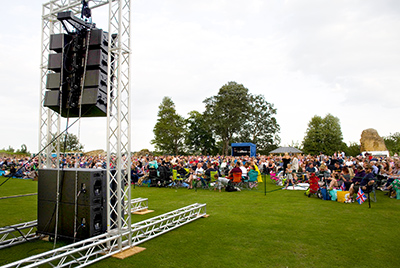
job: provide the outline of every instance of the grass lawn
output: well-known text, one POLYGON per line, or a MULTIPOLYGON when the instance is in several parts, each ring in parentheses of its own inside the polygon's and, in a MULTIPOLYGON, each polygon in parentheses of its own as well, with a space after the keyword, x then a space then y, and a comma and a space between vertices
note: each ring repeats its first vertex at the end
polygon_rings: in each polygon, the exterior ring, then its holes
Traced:
MULTIPOLYGON (((281 267, 399 267, 400 258, 398 254, 400 234, 398 223, 400 219, 400 200, 390 199, 378 191, 378 203, 371 202, 372 208, 368 208, 368 202, 361 205, 357 203, 347 204, 305 197, 302 191, 271 191, 279 188, 267 181, 265 196, 262 183, 257 190, 227 193, 212 192, 208 190, 194 190, 139 187, 132 189, 132 197, 147 197, 149 201, 149 208, 156 211, 146 215, 132 215, 132 221, 137 222, 194 203, 206 203, 209 217, 200 219, 140 245, 147 250, 123 260, 109 258, 91 266, 94 267, 281 267)), ((0 200, 0 227, 36 219, 36 196, 14 198, 0 200)), ((51 249, 52 244, 48 242, 35 241, 0 250, 0 265, 51 249)), ((0 187, 0 197, 35 192, 37 182, 13 179, 0 187)), ((5 180, 0 176, 0 184, 5 180)))

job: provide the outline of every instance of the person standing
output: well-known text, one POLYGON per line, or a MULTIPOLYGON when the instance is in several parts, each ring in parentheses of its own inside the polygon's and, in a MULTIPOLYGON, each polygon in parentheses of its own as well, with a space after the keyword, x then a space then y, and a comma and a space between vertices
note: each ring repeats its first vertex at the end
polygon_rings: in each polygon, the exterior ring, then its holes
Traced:
POLYGON ((296 154, 295 154, 292 159, 291 162, 292 170, 296 172, 297 174, 299 167, 299 161, 296 154))
POLYGON ((288 152, 285 152, 284 157, 282 159, 283 167, 282 165, 283 170, 283 174, 286 175, 287 167, 291 160, 290 156, 289 156, 288 152))

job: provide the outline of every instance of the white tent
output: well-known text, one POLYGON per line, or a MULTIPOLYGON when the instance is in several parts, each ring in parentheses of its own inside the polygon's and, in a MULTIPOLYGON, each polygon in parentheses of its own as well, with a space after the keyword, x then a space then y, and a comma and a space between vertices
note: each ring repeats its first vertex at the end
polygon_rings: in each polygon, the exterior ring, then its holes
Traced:
POLYGON ((280 147, 274 150, 269 152, 271 154, 282 154, 287 152, 288 153, 302 153, 302 151, 296 148, 292 147, 280 147))

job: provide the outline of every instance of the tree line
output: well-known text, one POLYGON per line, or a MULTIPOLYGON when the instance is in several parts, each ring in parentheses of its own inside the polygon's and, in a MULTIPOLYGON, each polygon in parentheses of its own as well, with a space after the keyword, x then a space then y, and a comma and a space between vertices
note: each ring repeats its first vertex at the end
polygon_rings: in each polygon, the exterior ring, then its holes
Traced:
MULTIPOLYGON (((176 112, 175 104, 170 97, 164 97, 159 107, 158 118, 153 130, 154 137, 151 141, 158 154, 191 154, 214 155, 221 154, 230 155, 230 144, 237 142, 250 142, 256 144, 258 154, 266 155, 280 145, 280 127, 275 117, 277 110, 272 103, 268 102, 262 94, 258 95, 251 94, 247 88, 235 82, 229 82, 220 88, 217 95, 209 97, 202 101, 206 110, 202 113, 198 111, 190 111, 185 118, 176 112)), ((328 114, 324 117, 316 115, 310 119, 302 144, 292 142, 291 146, 298 148, 306 154, 316 155, 322 152, 327 155, 332 155, 338 151, 343 151, 348 155, 355 156, 360 154, 360 142, 352 142, 348 145, 344 142, 339 118, 328 114)), ((69 133, 68 135, 62 134, 60 150, 68 152, 73 151, 83 151, 83 146, 76 135, 69 133)), ((400 151, 400 132, 383 137, 387 148, 392 156, 400 151)), ((0 150, 0 152, 13 154, 17 153, 30 154, 26 145, 22 144, 20 150, 16 150, 10 146, 6 149, 0 150)))
MULTIPOLYGON (((220 154, 229 155, 230 144, 234 142, 250 142, 256 144, 258 153, 266 154, 280 145, 279 131, 280 127, 275 117, 277 110, 274 105, 266 101, 265 96, 252 94, 243 85, 235 82, 229 82, 220 88, 217 95, 206 98, 203 102, 205 106, 205 112, 193 111, 189 112, 186 118, 177 114, 174 102, 170 97, 164 97, 159 107, 158 118, 153 130, 154 136, 151 142, 155 147, 157 152, 161 154, 194 154, 213 155, 220 154)), ((302 144, 296 144, 292 142, 292 146, 297 148, 308 154, 316 155, 322 152, 327 155, 332 155, 338 151, 343 151, 348 155, 357 156, 360 152, 360 143, 352 142, 348 145, 344 142, 339 118, 328 114, 324 117, 316 115, 310 119, 302 144)), ((392 155, 400 152, 400 133, 395 133, 383 138, 388 149, 392 155)))
POLYGON ((279 145, 280 141, 279 135, 280 127, 275 117, 277 111, 271 103, 267 102, 264 96, 252 94, 241 84, 234 82, 229 82, 220 88, 218 94, 205 99, 203 102, 206 110, 202 113, 198 111, 191 111, 186 118, 176 113, 175 105, 170 97, 164 97, 159 107, 158 118, 153 130, 154 134, 154 138, 151 142, 159 153, 166 154, 194 154, 213 155, 220 154, 229 155, 230 144, 234 142, 250 142, 256 144, 258 152, 263 154, 275 149, 279 145))
MULTIPOLYGON (((343 140, 339 118, 329 114, 324 117, 315 115, 310 121, 301 148, 305 153, 315 155, 321 152, 327 155, 331 155, 335 152, 339 151, 344 151, 346 155, 355 156, 361 153, 360 146, 361 148, 360 142, 351 142, 348 146, 343 140)), ((400 150, 400 133, 396 132, 387 136, 382 137, 388 150, 390 155, 399 154, 400 150)))

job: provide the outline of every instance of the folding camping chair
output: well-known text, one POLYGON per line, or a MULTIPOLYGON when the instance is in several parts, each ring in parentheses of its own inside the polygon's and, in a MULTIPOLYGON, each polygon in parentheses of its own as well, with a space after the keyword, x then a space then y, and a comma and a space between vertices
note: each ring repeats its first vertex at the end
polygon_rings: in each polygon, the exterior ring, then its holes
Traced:
POLYGON ((253 188, 255 188, 256 189, 258 185, 258 177, 259 173, 256 170, 252 169, 248 172, 248 179, 244 179, 242 185, 246 188, 250 190, 253 188))
POLYGON ((215 179, 215 175, 219 176, 218 175, 218 171, 210 171, 210 179, 208 187, 211 190, 215 190, 218 184, 217 180, 215 179))
POLYGON ((169 186, 172 187, 178 188, 179 187, 182 185, 183 178, 181 178, 179 174, 178 174, 176 169, 172 169, 172 180, 173 180, 169 186))
POLYGON ((242 174, 237 172, 238 173, 232 173, 233 178, 232 182, 234 186, 239 187, 237 188, 242 189, 242 174))

